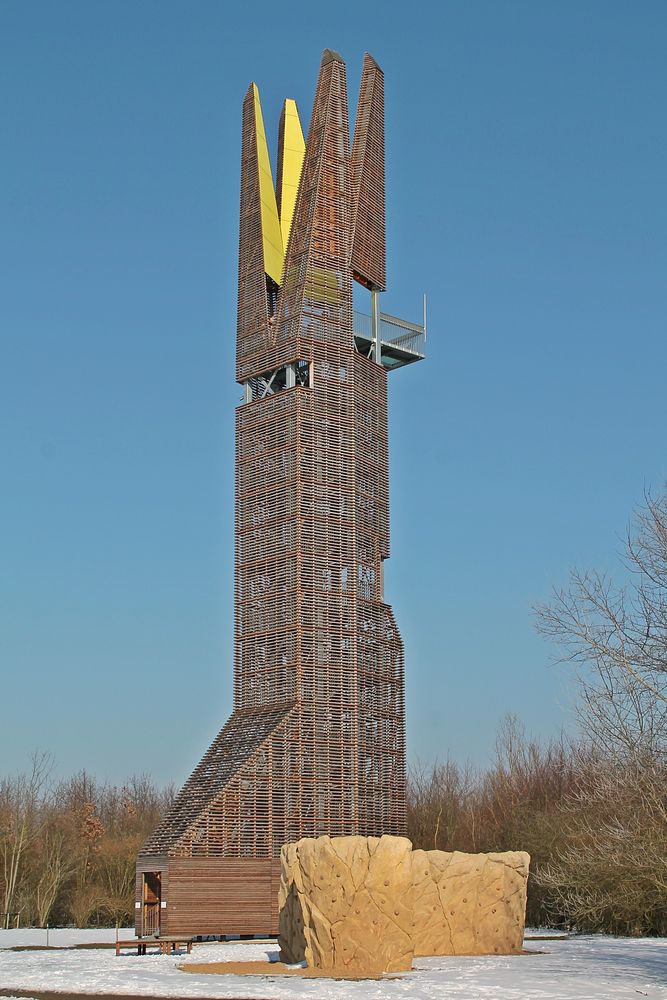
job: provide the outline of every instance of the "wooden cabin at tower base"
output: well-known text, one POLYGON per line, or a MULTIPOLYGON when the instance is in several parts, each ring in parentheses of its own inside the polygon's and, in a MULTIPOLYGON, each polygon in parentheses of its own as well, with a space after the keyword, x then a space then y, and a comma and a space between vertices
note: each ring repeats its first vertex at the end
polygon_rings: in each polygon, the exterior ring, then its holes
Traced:
POLYGON ((135 931, 138 937, 154 935, 208 935, 263 934, 271 936, 278 934, 278 897, 280 877, 280 863, 278 859, 170 858, 166 856, 142 856, 137 866, 135 909, 135 931))

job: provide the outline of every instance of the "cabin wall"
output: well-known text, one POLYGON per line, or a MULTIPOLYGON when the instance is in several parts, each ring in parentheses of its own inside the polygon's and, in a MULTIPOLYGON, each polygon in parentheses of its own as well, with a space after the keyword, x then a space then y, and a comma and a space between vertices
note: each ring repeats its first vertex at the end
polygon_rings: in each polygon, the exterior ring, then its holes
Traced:
POLYGON ((173 858, 169 858, 168 895, 162 894, 167 903, 166 912, 170 934, 205 935, 228 934, 267 934, 274 935, 278 933, 278 898, 280 878, 280 861, 276 859, 173 858))

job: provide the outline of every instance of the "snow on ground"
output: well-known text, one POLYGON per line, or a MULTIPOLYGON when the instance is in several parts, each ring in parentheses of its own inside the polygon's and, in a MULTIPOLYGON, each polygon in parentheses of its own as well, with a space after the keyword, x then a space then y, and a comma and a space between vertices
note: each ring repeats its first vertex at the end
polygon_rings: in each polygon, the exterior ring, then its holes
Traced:
MULTIPOLYGON (((19 931, 2 933, 0 956, 0 989, 123 994, 166 997, 268 1000, 449 1000, 631 1000, 644 997, 667 999, 667 939, 625 939, 602 936, 583 936, 560 940, 526 942, 532 954, 512 957, 432 958, 416 959, 413 971, 380 981, 351 982, 273 977, 250 977, 185 974, 178 969, 179 963, 260 960, 277 957, 277 945, 248 941, 194 945, 192 955, 124 954, 117 958, 113 949, 8 951, 14 942, 28 943, 19 931)), ((73 944, 84 940, 82 932, 69 932, 73 944)), ((107 940, 115 940, 115 930, 107 932, 107 940)))
POLYGON ((538 927, 539 928, 525 927, 524 941, 546 938, 550 939, 559 938, 565 939, 569 936, 567 931, 564 931, 552 928, 538 927))
MULTIPOLYGON (((116 939, 116 928, 85 929, 53 928, 48 930, 41 928, 21 928, 8 930, 0 929, 0 949, 25 946, 40 947, 47 945, 47 933, 49 946, 62 948, 85 944, 113 943, 116 939)), ((133 928, 119 928, 118 935, 120 940, 134 938, 136 932, 133 928)))

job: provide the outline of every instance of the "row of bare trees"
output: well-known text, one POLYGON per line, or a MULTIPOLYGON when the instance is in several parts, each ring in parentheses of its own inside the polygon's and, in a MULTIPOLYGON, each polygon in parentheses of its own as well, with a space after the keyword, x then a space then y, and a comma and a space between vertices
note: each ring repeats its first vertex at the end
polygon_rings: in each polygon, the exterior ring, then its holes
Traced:
POLYGON ((132 919, 136 854, 141 844, 173 797, 172 790, 159 791, 146 776, 134 777, 121 787, 100 784, 84 771, 66 781, 51 781, 51 760, 47 754, 36 754, 28 774, 0 779, 0 902, 2 925, 8 927, 19 923, 37 926, 72 924, 81 927, 93 924, 120 925, 132 919))
MULTIPOLYGON (((494 765, 482 772, 450 761, 412 770, 408 784, 408 833, 416 847, 470 852, 526 849, 532 856, 527 919, 533 925, 555 924, 620 933, 667 933, 667 766, 656 755, 630 758, 603 754, 587 743, 574 744, 563 738, 541 744, 527 737, 520 723, 510 716, 500 728, 494 765)), ((0 781, 0 895, 4 925, 126 925, 133 918, 134 872, 137 849, 172 799, 172 789, 160 793, 145 777, 133 779, 120 788, 98 784, 85 772, 51 787, 48 782, 48 759, 38 757, 29 775, 0 781)))

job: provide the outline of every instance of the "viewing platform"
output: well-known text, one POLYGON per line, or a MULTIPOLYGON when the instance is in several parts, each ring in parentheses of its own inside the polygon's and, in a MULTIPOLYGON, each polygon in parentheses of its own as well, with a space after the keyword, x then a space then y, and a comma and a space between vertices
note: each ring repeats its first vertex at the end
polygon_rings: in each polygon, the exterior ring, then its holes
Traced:
MULTIPOLYGON (((423 325, 409 322, 387 314, 379 313, 379 326, 381 350, 381 363, 389 371, 424 359, 426 355, 426 331, 423 325)), ((354 310, 353 325, 356 348, 361 354, 371 356, 373 348, 373 337, 372 316, 354 310)))

